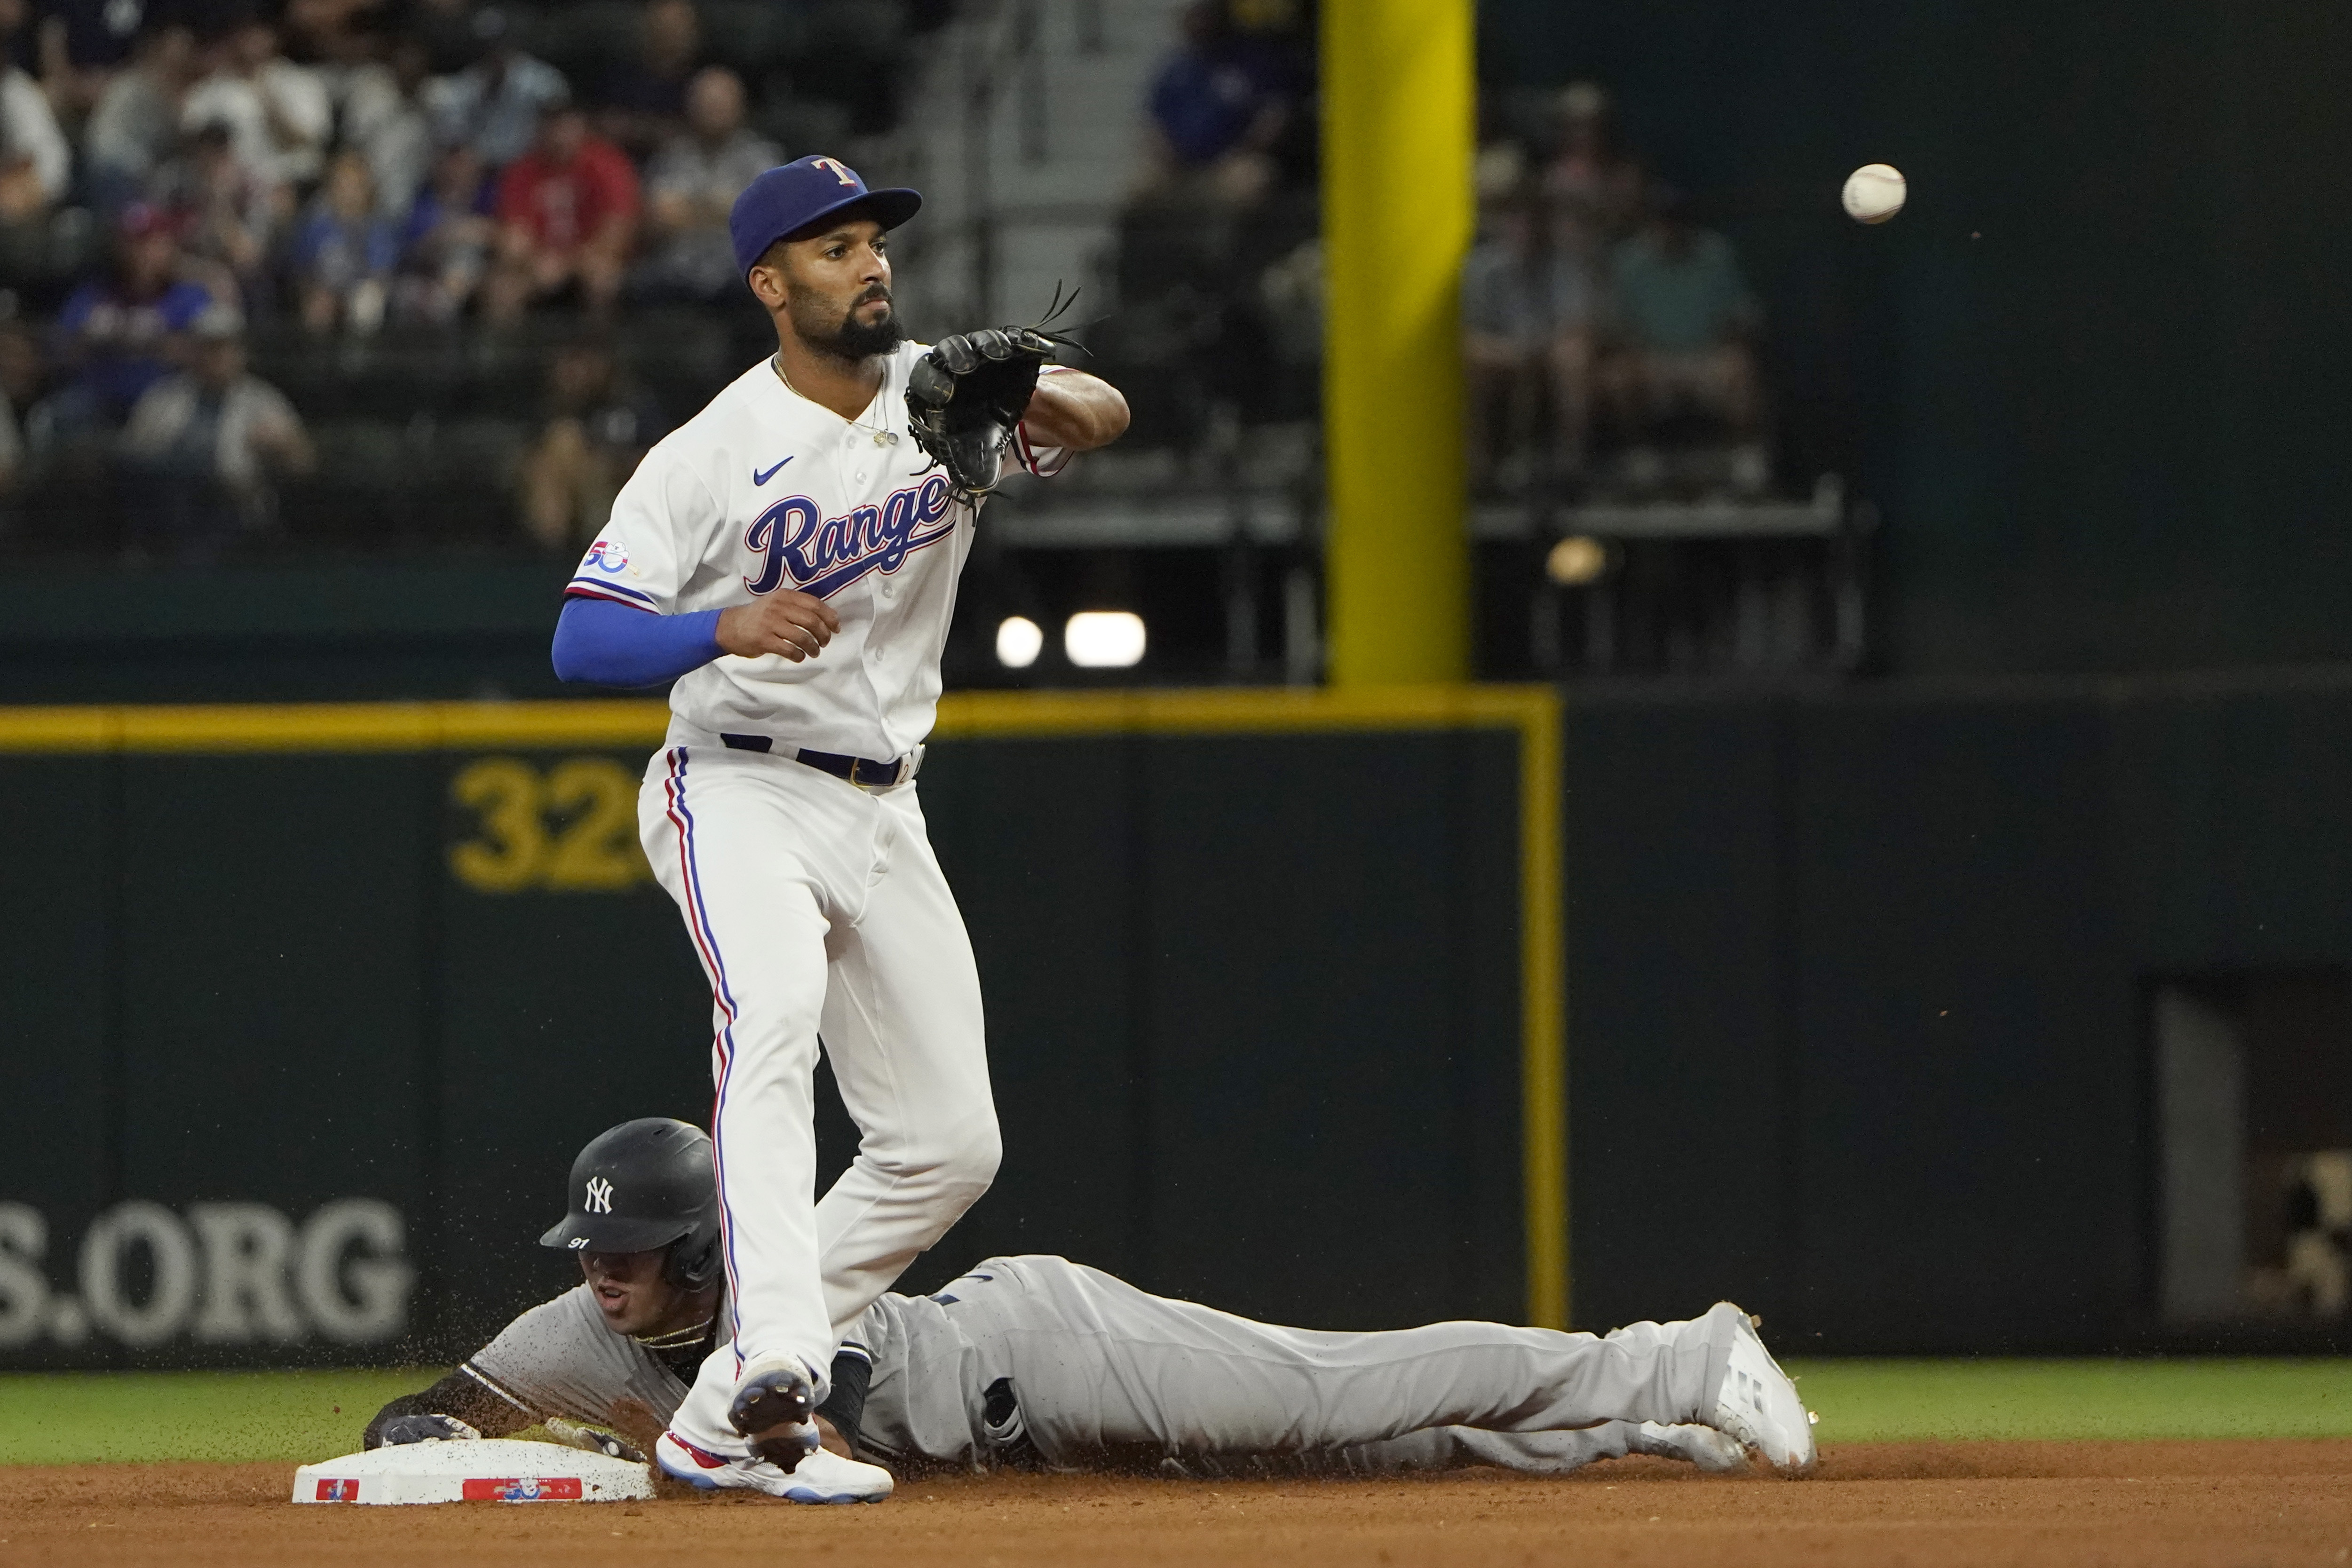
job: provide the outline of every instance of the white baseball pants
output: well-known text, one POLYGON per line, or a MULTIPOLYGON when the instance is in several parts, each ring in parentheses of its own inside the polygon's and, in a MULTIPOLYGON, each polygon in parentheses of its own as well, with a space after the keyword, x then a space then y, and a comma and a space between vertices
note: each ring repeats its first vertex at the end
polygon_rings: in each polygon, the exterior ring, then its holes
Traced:
POLYGON ((960 913, 931 849, 914 784, 870 792, 782 755, 730 750, 677 728, 648 767, 638 806, 641 837, 658 880, 678 904, 713 991, 714 1137, 734 1339, 708 1360, 673 1424, 683 1437, 720 1455, 748 1451, 725 1415, 743 1364, 781 1353, 802 1357, 820 1387, 846 1328, 988 1188, 1000 1158, 976 967, 960 913), (845 1105, 862 1132, 856 1159, 821 1201, 816 1201, 812 1083, 821 1037, 845 1105))

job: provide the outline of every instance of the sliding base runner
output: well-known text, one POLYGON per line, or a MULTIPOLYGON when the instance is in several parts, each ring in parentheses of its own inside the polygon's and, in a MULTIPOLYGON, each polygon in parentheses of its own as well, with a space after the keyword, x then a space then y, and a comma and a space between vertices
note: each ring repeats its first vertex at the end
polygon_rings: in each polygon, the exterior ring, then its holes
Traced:
POLYGON ((425 1442, 376 1449, 299 1468, 291 1499, 294 1503, 426 1504, 468 1501, 525 1502, 635 1500, 655 1495, 648 1465, 544 1442, 506 1439, 457 1442, 425 1442))

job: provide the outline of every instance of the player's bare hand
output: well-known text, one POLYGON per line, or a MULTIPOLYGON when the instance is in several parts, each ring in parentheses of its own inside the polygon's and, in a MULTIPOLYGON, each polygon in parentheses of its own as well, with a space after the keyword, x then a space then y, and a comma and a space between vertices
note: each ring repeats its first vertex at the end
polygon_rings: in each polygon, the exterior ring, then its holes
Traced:
POLYGON ((731 607, 722 612, 717 626, 717 641, 726 653, 748 658, 774 654, 796 663, 815 657, 840 629, 839 616, 830 605, 816 597, 792 590, 779 590, 756 604, 731 607))

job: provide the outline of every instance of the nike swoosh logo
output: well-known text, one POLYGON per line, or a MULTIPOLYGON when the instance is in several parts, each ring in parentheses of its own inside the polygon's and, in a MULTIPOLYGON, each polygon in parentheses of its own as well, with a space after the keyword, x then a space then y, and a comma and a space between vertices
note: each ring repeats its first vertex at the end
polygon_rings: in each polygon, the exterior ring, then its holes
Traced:
POLYGON ((764 485, 784 466, 793 459, 789 456, 764 471, 754 468, 754 487, 764 485))

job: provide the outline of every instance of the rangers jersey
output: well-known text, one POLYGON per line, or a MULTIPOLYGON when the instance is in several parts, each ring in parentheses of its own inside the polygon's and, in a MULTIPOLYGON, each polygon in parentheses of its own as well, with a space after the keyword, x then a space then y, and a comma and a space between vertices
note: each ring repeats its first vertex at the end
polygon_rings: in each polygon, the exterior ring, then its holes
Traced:
MULTIPOLYGON (((977 508, 962 503, 908 434, 905 393, 908 373, 927 346, 906 342, 888 358, 880 391, 856 419, 847 420, 790 389, 772 360, 756 365, 723 390, 700 414, 655 446, 617 497, 610 518, 565 590, 665 615, 732 607, 784 589, 824 598, 841 617, 840 634, 814 659, 725 656, 677 679, 670 697, 676 717, 702 734, 748 732, 820 751, 888 761, 908 752, 930 732, 941 688, 940 663, 954 607, 957 580, 972 542, 977 508)), ((1017 432, 1013 454, 1032 473, 1053 473, 1066 458, 1059 448, 1035 448, 1017 432)))

